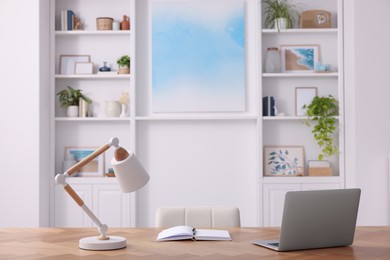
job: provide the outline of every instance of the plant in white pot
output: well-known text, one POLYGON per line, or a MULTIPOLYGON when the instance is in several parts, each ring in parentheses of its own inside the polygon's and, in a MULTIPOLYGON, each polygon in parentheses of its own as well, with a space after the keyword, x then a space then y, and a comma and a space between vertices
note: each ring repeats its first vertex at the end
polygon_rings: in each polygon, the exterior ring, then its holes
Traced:
POLYGON ((130 57, 127 55, 122 55, 117 61, 118 66, 119 66, 118 70, 118 74, 130 74, 130 57))
POLYGON ((81 93, 82 90, 78 89, 73 89, 72 87, 68 86, 67 85, 67 89, 65 89, 57 93, 59 97, 59 101, 61 105, 61 107, 65 107, 67 110, 67 116, 70 117, 78 117, 79 115, 79 105, 80 99, 84 100, 86 103, 91 104, 92 102, 93 101, 81 93))
POLYGON ((338 153, 338 146, 335 142, 334 135, 337 129, 336 125, 337 121, 336 117, 338 114, 338 102, 333 96, 329 95, 330 96, 317 97, 319 96, 314 97, 311 103, 303 106, 305 110, 308 117, 309 117, 306 121, 306 125, 311 126, 310 120, 314 124, 312 131, 314 138, 321 150, 321 152, 318 156, 318 160, 322 160, 325 156, 330 157, 338 153))
POLYGON ((278 30, 278 31, 293 27, 295 16, 298 15, 295 9, 295 5, 293 4, 291 0, 263 0, 264 8, 264 12, 265 18, 264 23, 266 28, 274 28, 278 30))

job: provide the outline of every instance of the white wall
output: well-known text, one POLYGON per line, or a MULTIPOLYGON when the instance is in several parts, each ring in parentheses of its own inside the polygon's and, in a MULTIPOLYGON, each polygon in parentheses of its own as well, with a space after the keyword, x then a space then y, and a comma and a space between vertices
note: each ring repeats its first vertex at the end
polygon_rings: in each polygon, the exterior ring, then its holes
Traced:
MULTIPOLYGON (((256 120, 166 120, 137 122, 137 155, 151 176, 151 181, 138 194, 138 226, 154 226, 155 211, 158 207, 171 206, 234 206, 240 208, 241 218, 241 225, 246 226, 256 226, 259 222, 257 207, 259 201, 257 182, 259 178, 256 166, 256 151, 257 129, 256 120)), ((141 87, 137 89, 137 115, 144 116, 152 115, 150 94, 151 88, 151 58, 149 45, 151 41, 150 32, 150 16, 151 0, 137 1, 136 37, 137 43, 137 62, 136 85, 141 87)), ((258 87, 257 81, 256 60, 256 31, 256 0, 246 0, 245 5, 247 31, 246 46, 248 59, 246 64, 247 104, 247 111, 243 114, 252 115, 256 114, 256 103, 255 94, 258 87)), ((193 113, 190 116, 201 117, 206 115, 193 113)), ((213 113, 207 113, 208 117, 213 113)), ((223 0, 218 0, 223 4, 223 0)))
POLYGON ((45 87, 45 81, 40 79, 46 74, 40 71, 41 62, 40 57, 40 9, 39 0, 2 0, 0 3, 2 31, 0 46, 1 57, 0 68, 0 88, 1 92, 0 111, 1 125, 0 129, 1 139, 0 163, 1 167, 0 172, 1 179, 0 184, 0 226, 35 226, 46 225, 48 220, 47 194, 48 184, 44 177, 47 172, 47 163, 42 164, 46 153, 45 145, 48 141, 41 140, 41 134, 48 133, 47 118, 42 117, 49 106, 45 106, 44 93, 40 90, 45 87), (42 194, 43 199, 39 200, 42 194))
POLYGON ((390 53, 387 49, 390 44, 390 34, 388 18, 390 9, 390 0, 377 0, 373 1, 357 0, 355 4, 355 25, 356 31, 354 36, 355 48, 355 84, 349 88, 355 88, 355 122, 353 126, 355 131, 355 158, 356 182, 357 186, 362 188, 361 206, 359 214, 359 225, 384 225, 389 224, 388 194, 389 190, 388 183, 388 156, 390 152, 390 140, 389 136, 390 130, 390 101, 389 67, 390 53))

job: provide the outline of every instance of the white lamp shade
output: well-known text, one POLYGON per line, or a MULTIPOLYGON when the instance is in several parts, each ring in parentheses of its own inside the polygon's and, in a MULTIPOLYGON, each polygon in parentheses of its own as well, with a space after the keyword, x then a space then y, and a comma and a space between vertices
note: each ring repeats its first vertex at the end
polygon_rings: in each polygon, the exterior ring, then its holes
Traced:
POLYGON ((120 188, 122 192, 127 193, 135 191, 141 188, 148 182, 150 177, 139 161, 133 153, 129 152, 129 156, 123 161, 117 161, 114 157, 111 161, 116 177, 119 183, 120 188))

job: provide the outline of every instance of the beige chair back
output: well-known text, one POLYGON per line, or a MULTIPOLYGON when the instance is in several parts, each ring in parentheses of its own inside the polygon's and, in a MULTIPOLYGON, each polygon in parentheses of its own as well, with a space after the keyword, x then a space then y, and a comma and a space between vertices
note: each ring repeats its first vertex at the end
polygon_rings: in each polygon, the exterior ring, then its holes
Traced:
POLYGON ((162 228, 167 228, 180 225, 185 225, 198 228, 219 228, 240 227, 240 213, 238 208, 232 207, 163 207, 156 210, 155 226, 162 228))

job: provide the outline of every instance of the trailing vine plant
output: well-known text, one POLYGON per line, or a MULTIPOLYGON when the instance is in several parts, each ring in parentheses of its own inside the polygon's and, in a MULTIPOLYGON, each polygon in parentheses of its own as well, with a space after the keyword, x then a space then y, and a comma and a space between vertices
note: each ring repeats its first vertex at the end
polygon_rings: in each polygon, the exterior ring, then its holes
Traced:
POLYGON ((316 122, 313 128, 312 132, 317 143, 321 149, 321 152, 318 156, 318 160, 322 160, 325 156, 330 157, 338 153, 338 146, 334 142, 334 134, 336 130, 336 119, 335 117, 338 113, 338 102, 333 96, 329 95, 328 97, 314 97, 312 101, 309 105, 304 105, 303 107, 309 117, 306 121, 306 125, 311 126, 310 121, 316 122))

